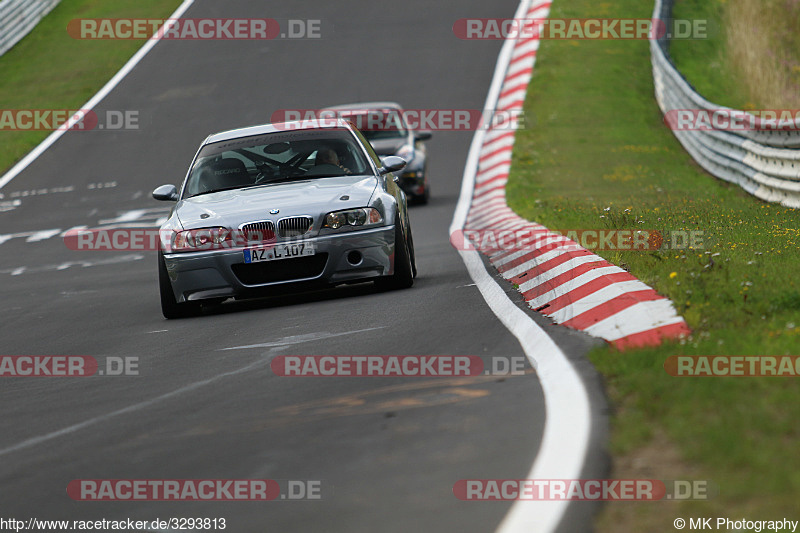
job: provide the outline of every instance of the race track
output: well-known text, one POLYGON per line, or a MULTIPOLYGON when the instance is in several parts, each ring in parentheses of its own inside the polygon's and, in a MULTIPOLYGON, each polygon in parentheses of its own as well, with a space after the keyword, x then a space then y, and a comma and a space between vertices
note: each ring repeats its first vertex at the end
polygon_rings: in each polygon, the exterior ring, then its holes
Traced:
MULTIPOLYGON (((368 284, 300 295, 226 304, 221 311, 190 320, 164 321, 159 310, 155 252, 90 252, 69 250, 58 234, 76 226, 101 227, 119 223, 152 225, 169 207, 150 198, 150 190, 164 183, 179 183, 199 143, 208 133, 269 121, 274 110, 309 109, 363 100, 395 100, 412 109, 482 109, 501 41, 461 41, 451 33, 454 20, 464 17, 512 17, 515 2, 337 2, 269 3, 253 0, 197 1, 184 16, 322 20, 323 39, 256 41, 161 41, 96 109, 138 111, 140 130, 67 133, 0 192, 31 191, 15 209, 0 213, 0 352, 4 355, 79 355, 138 358, 139 376, 75 378, 3 378, 0 393, 0 492, 5 516, 79 520, 105 518, 226 517, 229 531, 324 531, 328 532, 493 531, 511 506, 509 502, 461 502, 453 496, 453 483, 464 478, 524 478, 536 455, 544 421, 543 394, 531 366, 523 376, 458 378, 288 378, 275 376, 268 363, 277 355, 470 355, 511 358, 525 356, 518 343, 485 304, 448 237, 471 137, 469 132, 436 132, 428 145, 432 203, 410 209, 420 277, 410 290, 378 293, 368 284), (75 502, 65 494, 72 479, 202 479, 322 480, 322 500, 295 502, 75 502)), ((535 318, 588 376, 592 375, 582 357, 595 340, 535 318)), ((561 530, 587 532, 594 506, 574 504, 561 530)), ((588 467, 597 478, 603 471, 601 423, 588 467)))

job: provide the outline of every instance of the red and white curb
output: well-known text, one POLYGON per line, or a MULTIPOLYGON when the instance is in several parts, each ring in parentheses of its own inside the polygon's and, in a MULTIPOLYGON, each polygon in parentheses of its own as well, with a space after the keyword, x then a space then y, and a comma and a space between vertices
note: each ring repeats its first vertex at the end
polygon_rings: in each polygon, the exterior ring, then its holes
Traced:
MULTIPOLYGON (((690 330, 671 302, 624 270, 583 248, 573 241, 516 215, 507 205, 505 188, 509 175, 515 132, 505 125, 500 129, 489 129, 480 141, 471 203, 464 230, 518 230, 537 236, 524 250, 499 251, 486 254, 502 276, 517 286, 530 307, 540 312, 557 323, 602 338, 620 348, 660 344, 661 340, 688 334, 690 330)), ((540 42, 537 38, 516 39, 494 107, 498 114, 522 108, 540 42)), ((525 18, 540 19, 547 17, 551 2, 535 2, 528 10, 525 18)))

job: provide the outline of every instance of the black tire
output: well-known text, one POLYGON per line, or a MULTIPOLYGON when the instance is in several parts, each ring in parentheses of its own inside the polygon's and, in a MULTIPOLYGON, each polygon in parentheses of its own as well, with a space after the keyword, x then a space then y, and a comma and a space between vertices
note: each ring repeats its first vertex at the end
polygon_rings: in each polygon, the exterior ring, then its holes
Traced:
POLYGON ((163 256, 159 251, 158 258, 159 284, 161 307, 163 316, 167 319, 175 319, 192 317, 200 314, 201 310, 200 304, 196 302, 177 303, 174 296, 163 256))
POLYGON ((380 278, 376 281, 376 285, 380 288, 386 290, 393 290, 410 288, 413 284, 415 273, 415 268, 412 262, 412 256, 409 250, 409 244, 403 233, 400 221, 398 216, 396 220, 395 229, 395 243, 394 274, 387 277, 380 278))

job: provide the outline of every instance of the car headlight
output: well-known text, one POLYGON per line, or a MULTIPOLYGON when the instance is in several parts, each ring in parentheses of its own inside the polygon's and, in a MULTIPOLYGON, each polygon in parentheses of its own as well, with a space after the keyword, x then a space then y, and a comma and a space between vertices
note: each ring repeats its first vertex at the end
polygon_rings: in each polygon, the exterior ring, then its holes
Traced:
POLYGON ((408 163, 410 164, 414 157, 414 150, 413 146, 409 145, 405 145, 399 149, 395 155, 404 159, 408 163))
POLYGON ((329 213, 324 217, 323 228, 338 229, 345 226, 360 226, 371 225, 380 223, 384 220, 376 208, 358 208, 333 212, 329 213))
POLYGON ((228 228, 216 227, 214 228, 204 228, 180 231, 176 232, 172 240, 171 252, 179 252, 205 250, 221 248, 228 246, 233 243, 233 234, 228 228))

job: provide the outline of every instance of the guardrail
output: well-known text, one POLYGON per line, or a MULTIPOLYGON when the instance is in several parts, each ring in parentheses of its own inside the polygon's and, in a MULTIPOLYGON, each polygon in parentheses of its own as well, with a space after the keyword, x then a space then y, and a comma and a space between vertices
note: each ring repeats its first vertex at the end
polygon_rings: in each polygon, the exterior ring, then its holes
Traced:
POLYGON ((10 49, 34 28, 38 22, 58 4, 60 0, 0 0, 0 56, 10 49))
MULTIPOLYGON (((746 112, 713 104, 702 97, 680 73, 671 61, 669 54, 669 40, 666 34, 650 42, 652 64, 656 98, 663 113, 678 110, 697 110, 696 124, 702 124, 701 129, 683 130, 672 126, 673 133, 687 151, 703 168, 716 177, 739 185, 749 193, 761 199, 794 208, 800 208, 800 123, 794 122, 786 130, 770 129, 745 129, 737 131, 722 131, 711 124, 716 118, 742 115, 746 112)), ((666 21, 671 19, 673 0, 655 0, 654 19, 666 21)))

